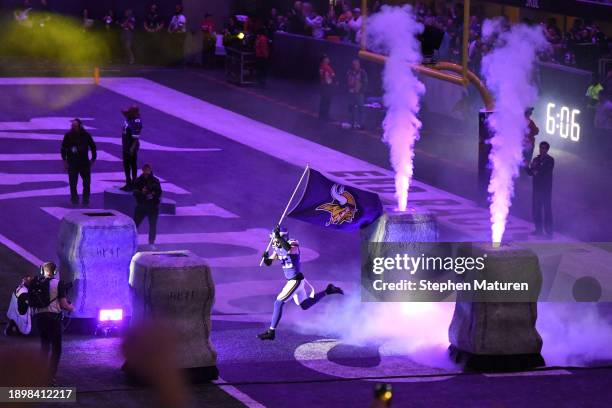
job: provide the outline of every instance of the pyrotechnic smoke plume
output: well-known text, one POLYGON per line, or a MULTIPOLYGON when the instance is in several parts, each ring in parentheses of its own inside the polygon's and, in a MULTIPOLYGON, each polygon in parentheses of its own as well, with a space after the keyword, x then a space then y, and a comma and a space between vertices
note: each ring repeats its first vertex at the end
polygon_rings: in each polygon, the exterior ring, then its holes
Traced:
POLYGON ((537 97, 537 89, 532 82, 532 74, 538 51, 545 49, 548 45, 541 28, 537 26, 530 27, 522 23, 505 30, 500 20, 485 20, 483 27, 483 36, 487 39, 496 39, 493 50, 482 59, 482 73, 495 99, 495 111, 489 118, 488 124, 494 134, 491 140, 492 148, 489 158, 492 168, 492 174, 488 190, 491 195, 490 210, 492 226, 492 242, 499 243, 502 239, 511 202, 514 192, 514 180, 518 174, 522 160, 522 143, 527 125, 524 115, 525 109, 533 105, 537 97))
MULTIPOLYGON (((308 319, 296 318, 296 328, 302 332, 334 337, 346 344, 361 346, 373 345, 383 347, 386 353, 396 356, 410 356, 413 361, 427 366, 450 369, 454 366, 447 356, 448 340, 448 330, 453 312, 454 304, 449 302, 430 303, 426 302, 396 303, 361 302, 359 287, 348 289, 346 295, 341 298, 329 299, 315 309, 308 319)), ((289 314, 293 313, 290 309, 289 314)))
POLYGON ((425 88, 408 65, 421 62, 420 41, 415 37, 423 31, 423 25, 417 22, 409 5, 400 7, 383 6, 381 11, 367 18, 367 45, 372 50, 389 55, 383 73, 384 103, 387 108, 387 113, 383 123, 384 135, 383 139, 390 147, 391 162, 395 172, 395 185, 399 211, 406 211, 408 191, 413 172, 414 144, 419 138, 421 123, 417 117, 420 96, 425 92, 425 88))
POLYGON ((612 342, 612 322, 603 317, 595 303, 545 303, 539 303, 537 325, 544 342, 542 353, 548 366, 586 366, 593 364, 609 363, 612 359, 612 350, 609 346, 612 342))

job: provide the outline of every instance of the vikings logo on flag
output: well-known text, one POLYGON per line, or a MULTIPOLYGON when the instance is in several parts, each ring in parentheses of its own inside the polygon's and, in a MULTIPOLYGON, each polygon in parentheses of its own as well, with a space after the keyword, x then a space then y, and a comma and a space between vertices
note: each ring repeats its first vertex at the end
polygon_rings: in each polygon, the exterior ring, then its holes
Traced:
POLYGON ((328 226, 331 224, 339 225, 345 222, 352 223, 357 210, 355 199, 351 193, 345 190, 345 186, 337 184, 334 184, 330 190, 330 194, 332 198, 332 202, 323 204, 317 207, 316 210, 323 211, 327 211, 331 216, 324 226, 328 226))
POLYGON ((314 169, 308 169, 307 178, 302 194, 298 202, 288 214, 288 216, 307 222, 329 228, 347 231, 357 230, 370 224, 382 214, 382 204, 377 194, 352 187, 333 182, 314 169))

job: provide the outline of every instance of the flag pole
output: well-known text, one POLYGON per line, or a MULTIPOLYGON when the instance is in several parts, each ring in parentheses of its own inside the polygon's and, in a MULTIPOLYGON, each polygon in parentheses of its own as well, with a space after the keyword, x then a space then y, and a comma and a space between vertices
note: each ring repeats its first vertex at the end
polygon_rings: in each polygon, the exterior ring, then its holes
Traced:
MULTIPOLYGON (((288 211, 290 205, 294 198, 296 193, 297 193, 298 189, 301 184, 304 177, 308 171, 309 169, 309 165, 308 162, 289 200, 279 220, 277 225, 280 225, 283 221, 288 211)), ((266 248, 265 253, 269 250, 272 243, 272 239, 271 237, 266 248)), ((259 266, 262 266, 264 260, 262 256, 261 262, 260 260, 259 266)))

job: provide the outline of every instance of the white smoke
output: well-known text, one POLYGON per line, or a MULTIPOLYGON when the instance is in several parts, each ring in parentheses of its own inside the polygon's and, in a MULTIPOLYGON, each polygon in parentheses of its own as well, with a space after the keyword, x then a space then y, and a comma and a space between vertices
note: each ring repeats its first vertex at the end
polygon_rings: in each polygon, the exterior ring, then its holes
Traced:
POLYGON ((598 309, 597 303, 539 303, 538 308, 538 320, 537 324, 538 330, 543 339, 543 356, 548 366, 586 366, 591 364, 612 361, 612 321, 604 319, 598 309))
POLYGON ((434 303, 420 302, 401 303, 393 302, 361 302, 358 287, 341 297, 326 299, 314 309, 308 311, 309 319, 296 318, 296 327, 300 332, 336 337, 346 344, 361 346, 371 345, 383 347, 385 352, 395 356, 408 355, 415 362, 426 366, 450 369, 454 367, 447 354, 448 341, 448 330, 453 314, 454 304, 449 302, 434 303))
POLYGON ((383 6, 381 11, 367 18, 367 39, 368 49, 389 55, 383 73, 384 101, 387 111, 383 124, 384 132, 383 140, 390 146, 391 163, 395 171, 395 185, 399 211, 406 211, 408 192, 413 173, 414 144, 418 140, 421 123, 417 117, 420 96, 425 92, 425 88, 408 65, 420 63, 422 58, 420 44, 416 36, 423 31, 424 26, 416 21, 410 5, 399 7, 383 6))
POLYGON ((492 148, 489 159, 493 169, 488 191, 492 194, 490 208, 492 227, 492 242, 501 242, 505 229, 506 221, 514 191, 514 180, 518 174, 522 160, 522 144, 527 125, 524 114, 525 109, 533 105, 537 98, 537 89, 531 81, 538 51, 545 49, 548 45, 540 26, 531 27, 523 24, 517 24, 506 30, 499 19, 485 21, 483 27, 483 35, 486 41, 495 39, 494 49, 482 59, 482 73, 495 99, 495 112, 489 117, 488 124, 493 131, 491 142, 492 148))

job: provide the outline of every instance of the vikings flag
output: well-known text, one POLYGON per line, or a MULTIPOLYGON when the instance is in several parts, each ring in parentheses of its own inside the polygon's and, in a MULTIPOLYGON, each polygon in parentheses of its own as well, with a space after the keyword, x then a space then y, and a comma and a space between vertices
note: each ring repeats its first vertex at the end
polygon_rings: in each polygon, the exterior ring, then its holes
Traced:
POLYGON ((378 218, 382 213, 382 204, 377 194, 365 191, 352 187, 333 182, 317 171, 308 168, 307 181, 303 193, 299 201, 288 214, 292 218, 333 229, 347 231, 354 231, 366 226, 378 218))

